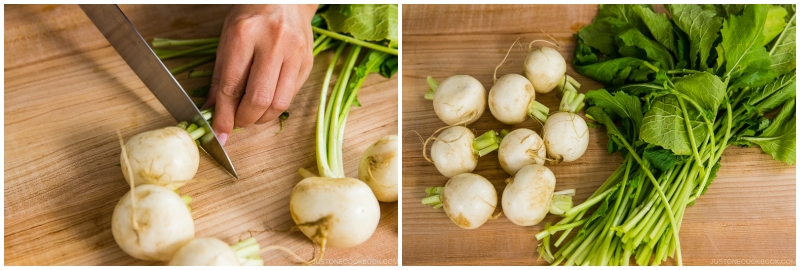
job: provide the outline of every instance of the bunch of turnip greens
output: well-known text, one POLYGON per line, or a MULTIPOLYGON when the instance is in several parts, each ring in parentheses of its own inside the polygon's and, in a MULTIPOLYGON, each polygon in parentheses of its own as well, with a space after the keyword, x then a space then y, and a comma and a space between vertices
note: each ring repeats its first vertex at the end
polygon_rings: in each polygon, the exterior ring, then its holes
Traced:
POLYGON ((707 190, 720 166, 720 156, 729 145, 748 146, 755 144, 775 159, 791 165, 795 163, 795 97, 796 89, 795 52, 795 5, 665 5, 669 15, 654 13, 652 5, 600 5, 598 13, 591 24, 582 28, 576 36, 578 42, 573 61, 574 69, 581 74, 606 84, 606 88, 587 92, 586 116, 598 126, 604 126, 610 139, 608 145, 609 153, 619 152, 625 160, 587 201, 567 211, 562 220, 537 234, 540 256, 555 265, 627 265, 632 257, 638 265, 657 265, 673 256, 677 264, 682 264, 678 234, 686 208, 707 190), (772 120, 763 116, 774 110, 778 111, 772 120), (570 240, 564 241, 573 229, 579 230, 570 240))
MULTIPOLYGON (((321 52, 338 48, 351 44, 349 54, 353 61, 348 61, 349 66, 343 67, 341 76, 353 74, 351 78, 344 78, 344 84, 334 86, 333 97, 344 99, 345 103, 340 100, 334 101, 337 105, 346 106, 348 109, 335 109, 340 113, 349 111, 350 105, 360 106, 356 98, 358 90, 368 74, 377 72, 389 79, 398 70, 397 46, 398 48, 397 5, 320 5, 311 23, 314 34, 313 53, 315 57, 321 52), (365 56, 357 67, 354 60, 359 57, 360 53, 365 56), (343 93, 338 95, 340 88, 343 93), (352 85, 347 84, 348 79, 352 85)), ((215 61, 219 38, 184 39, 186 40, 161 38, 155 37, 152 42, 153 51, 162 60, 191 57, 196 59, 183 65, 170 69, 171 74, 176 75, 188 72, 188 78, 210 78, 214 70, 195 70, 194 68, 215 61)), ((185 90, 199 108, 207 98, 211 83, 202 86, 185 90)), ((342 53, 336 53, 325 80, 326 86, 329 82, 336 61, 342 53)), ((280 115, 281 131, 285 121, 289 116, 288 110, 280 115)), ((213 114, 213 108, 202 111, 209 122, 213 114)), ((201 131, 203 130, 182 124, 185 129, 201 131)), ((348 54, 341 56, 346 59, 348 54)), ((327 91, 327 87, 322 90, 327 91)))

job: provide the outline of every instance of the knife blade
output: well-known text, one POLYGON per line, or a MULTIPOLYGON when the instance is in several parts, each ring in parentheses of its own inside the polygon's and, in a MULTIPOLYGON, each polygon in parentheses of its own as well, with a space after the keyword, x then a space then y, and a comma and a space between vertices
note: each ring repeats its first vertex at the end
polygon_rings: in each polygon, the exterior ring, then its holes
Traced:
POLYGON ((230 173, 235 178, 239 178, 227 153, 220 143, 210 124, 202 117, 201 113, 180 85, 126 16, 117 5, 109 4, 96 5, 92 4, 80 4, 81 8, 114 48, 166 109, 178 121, 186 121, 190 123, 201 123, 210 130, 214 138, 200 139, 202 148, 230 173))

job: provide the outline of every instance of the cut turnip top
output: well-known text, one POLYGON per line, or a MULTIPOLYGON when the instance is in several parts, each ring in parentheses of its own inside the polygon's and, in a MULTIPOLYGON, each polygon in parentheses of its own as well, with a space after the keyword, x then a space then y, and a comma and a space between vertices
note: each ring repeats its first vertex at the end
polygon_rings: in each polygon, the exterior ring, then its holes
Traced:
POLYGON ((442 207, 450 220, 460 227, 467 229, 472 229, 480 227, 488 220, 493 218, 492 214, 495 210, 497 203, 497 194, 495 189, 491 182, 479 175, 470 173, 466 173, 457 175, 449 180, 444 187, 435 187, 426 189, 427 197, 421 202, 437 209, 442 207))

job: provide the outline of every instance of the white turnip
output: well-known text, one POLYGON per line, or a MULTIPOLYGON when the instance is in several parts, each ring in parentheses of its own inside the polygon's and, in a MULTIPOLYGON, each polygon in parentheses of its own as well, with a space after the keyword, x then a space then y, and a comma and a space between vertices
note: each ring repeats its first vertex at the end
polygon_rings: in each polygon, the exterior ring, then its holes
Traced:
POLYGON ((571 191, 563 192, 558 196, 554 196, 554 191, 556 183, 556 179, 552 171, 540 164, 532 164, 524 167, 517 172, 517 174, 507 180, 507 185, 503 192, 502 199, 503 212, 506 217, 515 224, 522 226, 532 226, 537 224, 543 220, 548 212, 556 214, 562 214, 571 207, 571 195, 567 194, 571 191))
POLYGON ((560 111, 554 114, 549 116, 543 127, 543 137, 547 151, 547 154, 553 164, 575 161, 583 155, 588 147, 589 139, 589 132, 587 124, 580 115, 576 114, 584 105, 584 94, 579 94, 575 91, 564 91, 560 106, 560 111))
POLYGON ((119 202, 116 206, 112 216, 112 234, 115 240, 122 250, 133 257, 143 260, 165 261, 171 259, 176 251, 192 239, 195 233, 193 220, 188 208, 180 196, 171 189, 155 185, 146 184, 136 187, 133 192, 128 192, 119 202))
POLYGON ((497 120, 503 123, 511 125, 521 123, 528 117, 535 117, 544 122, 549 111, 547 107, 535 101, 536 95, 533 84, 524 76, 517 74, 507 74, 497 79, 497 71, 505 61, 514 45, 518 44, 518 40, 512 44, 503 60, 495 69, 493 77, 493 85, 489 92, 488 101, 490 111, 497 120))
POLYGON ((555 89, 566 72, 566 63, 563 57, 557 50, 547 47, 538 47, 529 51, 524 61, 524 75, 532 84, 536 92, 541 93, 547 93, 555 89))
POLYGON ((468 75, 455 75, 447 78, 437 85, 430 76, 428 80, 431 87, 432 95, 430 93, 425 95, 425 99, 432 99, 435 113, 442 121, 448 125, 468 125, 476 121, 485 111, 487 95, 484 87, 478 80, 468 75))
MULTIPOLYGON (((178 127, 168 127, 136 134, 125 143, 133 175, 134 183, 137 186, 144 184, 152 184, 166 187, 170 189, 177 189, 193 179, 198 169, 199 161, 199 153, 196 143, 187 131, 178 127)), ((122 170, 127 171, 127 165, 120 156, 122 170)), ((130 176, 124 174, 126 180, 130 182, 130 176)))
POLYGON ((542 139, 535 131, 525 128, 521 128, 504 135, 498 150, 498 158, 501 166, 509 175, 514 175, 518 170, 527 165, 534 164, 544 164, 546 159, 546 150, 542 139))
POLYGON ((361 158, 359 166, 359 179, 365 182, 372 190, 378 200, 382 202, 393 202, 398 200, 398 177, 399 169, 398 146, 398 139, 396 135, 387 135, 378 140, 366 149, 361 158))
POLYGON ((380 209, 377 199, 368 185, 358 179, 346 178, 311 177, 303 179, 292 190, 289 205, 292 218, 302 232, 315 243, 321 246, 323 254, 326 247, 351 247, 365 242, 374 232, 380 218, 380 209))
POLYGON ((470 173, 464 173, 451 178, 443 187, 435 187, 426 189, 427 196, 421 203, 438 208, 443 208, 445 212, 452 222, 461 228, 470 229, 478 228, 491 218, 495 210, 497 203, 497 194, 493 185, 485 178, 479 175, 470 173))
POLYGON ((428 141, 434 140, 431 149, 431 156, 429 160, 424 152, 424 155, 428 161, 432 162, 440 173, 447 177, 452 177, 459 174, 471 172, 475 169, 479 157, 489 153, 497 149, 500 141, 495 131, 489 131, 476 138, 471 130, 462 126, 452 126, 447 128, 435 138, 429 138, 428 141))

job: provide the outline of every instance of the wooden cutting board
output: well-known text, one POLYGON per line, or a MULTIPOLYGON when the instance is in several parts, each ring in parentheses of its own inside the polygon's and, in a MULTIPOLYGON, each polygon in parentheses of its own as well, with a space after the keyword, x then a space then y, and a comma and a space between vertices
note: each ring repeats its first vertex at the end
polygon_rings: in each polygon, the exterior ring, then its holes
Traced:
MULTIPOLYGON (((144 131, 177 124, 94 26, 77 5, 5 5, 4 172, 4 253, 6 265, 160 265, 164 263, 140 261, 125 254, 114 241, 110 227, 111 216, 116 203, 129 190, 118 165, 120 151, 115 130, 127 138, 144 131)), ((194 198, 191 204, 197 236, 218 238, 231 244, 252 234, 262 246, 281 245, 308 259, 312 259, 314 247, 302 233, 288 231, 294 224, 288 210, 290 191, 301 178, 296 172, 302 167, 316 172, 314 128, 322 79, 331 55, 323 54, 314 59, 318 63, 293 102, 285 130, 277 136, 278 122, 255 126, 233 134, 226 147, 240 178, 235 180, 207 155, 202 155, 196 183, 185 185, 179 191, 194 198)), ((359 158, 368 145, 385 135, 398 133, 397 76, 389 80, 374 74, 368 78, 358 97, 363 107, 353 109, 348 120, 344 144, 345 169, 348 176, 356 177, 359 158)), ((229 9, 228 5, 121 6, 144 37, 194 38, 219 36, 223 20, 229 9)), ((378 229, 366 243, 352 248, 327 250, 324 264, 365 264, 398 265, 398 203, 381 203, 381 218, 378 229)), ((262 250, 261 255, 267 265, 295 265, 299 263, 283 252, 262 250)), ((185 74, 177 77, 184 86, 208 84, 208 79, 187 79, 185 74)), ((182 61, 170 61, 167 66, 176 66, 182 61)))
MULTIPOLYGON (((572 36, 583 26, 591 22, 597 11, 597 5, 443 5, 403 5, 403 204, 403 244, 402 261, 404 265, 542 265, 547 263, 537 258, 535 234, 541 230, 546 222, 558 222, 557 216, 550 215, 541 223, 532 227, 520 227, 501 217, 473 230, 462 229, 453 224, 443 212, 421 204, 425 187, 443 186, 448 179, 438 173, 434 166, 423 159, 421 141, 416 134, 426 137, 445 124, 435 116, 431 102, 424 100, 423 95, 427 91, 426 76, 432 76, 439 81, 451 75, 466 74, 477 78, 488 91, 492 84, 492 72, 515 39, 520 38, 523 44, 552 35, 562 46, 559 50, 570 64, 575 44, 572 36)), ((684 265, 735 264, 771 264, 794 265, 796 256, 796 168, 774 160, 758 148, 729 147, 722 157, 722 167, 708 192, 687 209, 680 232, 684 265)), ((557 178, 556 190, 576 188, 575 203, 582 203, 623 161, 619 154, 609 155, 606 150, 608 140, 604 129, 591 129, 590 145, 583 157, 575 162, 549 166, 557 178)), ((507 175, 499 165, 496 152, 479 159, 475 172, 487 178, 502 192, 507 175)), ((488 110, 470 127, 480 134, 489 130, 529 128, 540 133, 541 127, 530 120, 514 126, 505 125, 495 120, 488 110)), ((497 74, 521 73, 524 51, 515 48, 497 74)), ((567 72, 583 84, 581 92, 603 86, 579 75, 570 67, 567 72)), ((558 101, 555 93, 537 95, 537 100, 551 108, 557 108, 558 101)))

